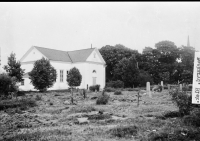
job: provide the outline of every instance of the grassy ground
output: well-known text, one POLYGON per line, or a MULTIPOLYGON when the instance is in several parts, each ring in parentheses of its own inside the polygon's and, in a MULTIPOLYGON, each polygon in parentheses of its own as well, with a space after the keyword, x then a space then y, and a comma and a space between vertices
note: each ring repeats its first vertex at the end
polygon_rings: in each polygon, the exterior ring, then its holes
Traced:
POLYGON ((35 99, 37 106, 31 107, 27 109, 17 109, 23 112, 9 112, 9 109, 0 111, 0 128, 2 129, 0 132, 0 140, 11 141, 29 140, 38 141, 66 141, 70 140, 77 141, 99 141, 103 140, 116 141, 114 140, 127 141, 150 141, 157 140, 153 137, 158 134, 167 133, 171 133, 175 131, 175 129, 182 129, 185 127, 179 118, 169 118, 164 120, 159 117, 165 112, 178 110, 171 100, 167 90, 162 91, 164 92, 152 94, 152 98, 143 94, 141 98, 139 107, 137 107, 137 91, 123 91, 121 95, 114 95, 114 92, 107 93, 110 97, 108 104, 104 105, 96 105, 96 101, 95 97, 102 93, 87 93, 87 98, 83 100, 83 96, 78 93, 75 94, 75 101, 76 105, 70 105, 65 101, 70 101, 70 94, 66 92, 29 93, 25 96, 29 98, 35 99), (88 117, 88 122, 81 124, 77 120, 82 117, 88 117), (102 115, 98 114, 100 110, 103 114, 102 115))

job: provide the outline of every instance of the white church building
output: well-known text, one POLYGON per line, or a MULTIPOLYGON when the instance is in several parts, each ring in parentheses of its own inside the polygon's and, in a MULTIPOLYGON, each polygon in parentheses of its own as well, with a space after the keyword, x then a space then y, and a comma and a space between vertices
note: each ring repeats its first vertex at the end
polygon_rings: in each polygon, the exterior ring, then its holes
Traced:
POLYGON ((69 88, 69 87, 66 80, 67 79, 67 75, 70 69, 74 67, 78 68, 82 76, 82 80, 81 85, 78 87, 81 88, 89 89, 89 86, 99 84, 101 89, 105 87, 105 70, 106 64, 99 51, 97 48, 91 48, 73 51, 64 51, 46 48, 42 47, 32 46, 24 55, 20 60, 22 69, 25 69, 25 73, 23 77, 24 81, 22 83, 19 88, 24 91, 35 90, 33 85, 32 85, 30 80, 28 74, 33 68, 34 63, 35 61, 40 59, 43 57, 50 60, 51 65, 56 69, 57 73, 57 77, 56 81, 52 87, 47 90, 50 90, 66 89, 69 88))

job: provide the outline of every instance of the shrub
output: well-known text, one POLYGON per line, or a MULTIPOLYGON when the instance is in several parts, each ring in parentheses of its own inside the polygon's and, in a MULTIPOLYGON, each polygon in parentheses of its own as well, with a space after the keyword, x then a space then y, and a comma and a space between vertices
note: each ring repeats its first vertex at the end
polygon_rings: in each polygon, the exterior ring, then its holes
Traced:
POLYGON ((111 81, 106 83, 106 87, 119 88, 123 88, 124 86, 124 82, 119 80, 115 81, 111 81))
POLYGON ((121 95, 122 93, 122 92, 118 90, 114 92, 114 95, 121 95))
POLYGON ((109 99, 109 95, 105 94, 100 95, 97 99, 96 104, 99 105, 106 105, 107 104, 109 99))
POLYGON ((181 115, 188 115, 193 108, 192 105, 192 97, 191 95, 187 95, 185 91, 182 92, 177 89, 173 89, 175 90, 170 91, 170 95, 172 96, 172 101, 176 104, 179 109, 179 111, 181 115))
POLYGON ((82 76, 79 70, 75 67, 74 66, 71 70, 70 68, 68 75, 67 73, 67 81, 69 86, 71 87, 75 87, 80 86, 82 80, 82 76))
POLYGON ((179 117, 181 116, 179 111, 168 111, 164 113, 163 112, 163 116, 166 118, 170 118, 179 117))
POLYGON ((28 107, 32 107, 36 106, 36 101, 30 98, 26 98, 28 99, 24 99, 16 100, 18 99, 12 100, 4 100, 0 102, 0 110, 2 110, 10 108, 18 108, 18 107, 22 110, 24 110, 28 108, 28 107))
POLYGON ((138 131, 138 127, 133 125, 129 125, 125 126, 120 125, 120 126, 114 128, 110 130, 111 134, 112 135, 116 137, 122 138, 125 137, 129 137, 136 136, 138 131))
POLYGON ((183 121, 185 124, 190 126, 190 125, 198 127, 200 127, 200 109, 198 108, 194 109, 193 112, 192 110, 190 115, 187 115, 183 117, 183 121))
POLYGON ((99 91, 100 87, 100 85, 94 85, 89 87, 90 91, 96 92, 94 91, 99 91))
POLYGON ((105 90, 107 92, 115 92, 115 89, 110 87, 106 87, 105 90))
POLYGON ((42 100, 42 96, 38 95, 37 94, 35 100, 37 101, 42 100))
POLYGON ((199 140, 200 136, 200 131, 195 129, 195 130, 189 128, 187 129, 175 129, 172 133, 160 132, 151 132, 149 135, 149 136, 148 140, 151 141, 190 141, 195 140, 193 141, 199 140))
POLYGON ((0 96, 5 96, 7 97, 10 93, 15 92, 19 91, 18 90, 18 87, 16 85, 16 81, 15 77, 12 77, 12 78, 6 74, 4 73, 2 74, 0 74, 0 96))
POLYGON ((34 66, 31 72, 29 72, 29 77, 31 81, 32 85, 33 83, 34 88, 42 92, 46 91, 48 87, 49 88, 52 87, 54 83, 56 80, 56 71, 52 65, 51 66, 50 61, 44 58, 43 58, 39 60, 37 60, 34 64, 34 66))

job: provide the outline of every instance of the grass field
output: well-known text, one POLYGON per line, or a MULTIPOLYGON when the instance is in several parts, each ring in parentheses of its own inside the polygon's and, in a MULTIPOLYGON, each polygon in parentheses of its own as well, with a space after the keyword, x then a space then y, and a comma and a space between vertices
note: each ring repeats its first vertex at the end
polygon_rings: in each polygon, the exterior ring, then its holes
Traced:
POLYGON ((180 118, 168 118, 164 119, 160 118, 165 113, 169 111, 178 111, 177 107, 172 102, 167 90, 162 91, 164 92, 157 92, 153 94, 151 99, 148 95, 141 95, 140 104, 138 108, 137 103, 137 91, 122 91, 122 94, 118 95, 114 95, 114 92, 106 92, 110 96, 108 104, 104 105, 96 105, 96 98, 102 93, 92 93, 94 92, 87 93, 87 98, 84 100, 82 95, 78 93, 74 94, 75 101, 74 105, 69 104, 70 100, 70 93, 66 92, 51 92, 43 93, 33 92, 27 93, 25 97, 28 99, 33 99, 36 101, 36 105, 25 109, 18 107, 6 109, 0 111, 0 140, 11 141, 31 140, 34 141, 66 141, 70 140, 77 141, 113 141, 117 140, 124 141, 155 141, 164 140, 165 136, 178 132, 183 135, 184 140, 185 129, 194 128, 183 125, 180 118))

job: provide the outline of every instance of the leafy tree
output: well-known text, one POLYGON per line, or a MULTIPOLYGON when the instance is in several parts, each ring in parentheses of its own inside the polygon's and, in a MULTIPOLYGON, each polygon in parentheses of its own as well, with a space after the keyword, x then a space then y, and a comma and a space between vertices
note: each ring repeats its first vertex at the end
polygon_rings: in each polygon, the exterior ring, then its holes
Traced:
POLYGON ((177 60, 179 57, 179 51, 177 47, 173 42, 169 41, 162 41, 155 44, 156 49, 160 52, 158 53, 160 53, 158 57, 158 61, 161 63, 160 68, 161 69, 160 72, 168 72, 169 74, 169 82, 172 82, 172 76, 175 70, 175 66, 176 66, 175 64, 177 60))
POLYGON ((73 88, 79 86, 80 86, 82 80, 82 76, 79 71, 75 66, 74 68, 70 69, 68 75, 67 76, 67 80, 68 84, 71 88, 71 102, 73 105, 73 88))
POLYGON ((10 77, 16 77, 16 81, 19 82, 21 82, 23 79, 24 69, 21 68, 21 63, 18 61, 16 61, 15 55, 16 54, 12 53, 11 53, 9 58, 8 56, 8 65, 5 65, 4 68, 10 77))
POLYGON ((189 47, 183 46, 179 48, 181 62, 183 65, 184 70, 187 70, 193 72, 194 60, 195 49, 193 47, 189 47))
POLYGON ((145 47, 145 49, 143 49, 143 54, 152 53, 153 49, 154 48, 149 47, 145 47))
POLYGON ((55 81, 56 81, 56 77, 57 75, 56 71, 52 65, 51 65, 49 60, 48 60, 43 57, 42 59, 38 60, 34 63, 34 66, 31 72, 29 72, 29 77, 31 80, 32 85, 33 83, 34 88, 42 92, 48 90, 46 89, 52 87, 55 81))
POLYGON ((7 74, 6 73, 2 73, 1 75, 0 73, 0 96, 6 96, 6 97, 13 92, 17 92, 18 90, 18 88, 16 84, 16 77, 11 77, 7 74))
POLYGON ((107 67, 106 68, 106 82, 113 80, 114 76, 114 69, 121 59, 122 60, 124 58, 130 58, 133 54, 136 55, 136 59, 139 54, 137 50, 133 50, 126 47, 120 44, 118 44, 114 46, 107 45, 103 47, 99 50, 106 63, 107 67))
POLYGON ((150 74, 147 72, 143 70, 140 70, 138 78, 138 83, 139 81, 140 86, 146 86, 146 82, 150 82, 151 85, 153 82, 153 80, 150 74))
POLYGON ((114 75, 114 79, 116 80, 120 80, 124 82, 125 87, 129 87, 138 86, 139 83, 138 80, 139 69, 137 67, 137 62, 134 55, 132 56, 131 57, 127 59, 128 58, 123 58, 116 66, 114 72, 115 72, 114 75))

